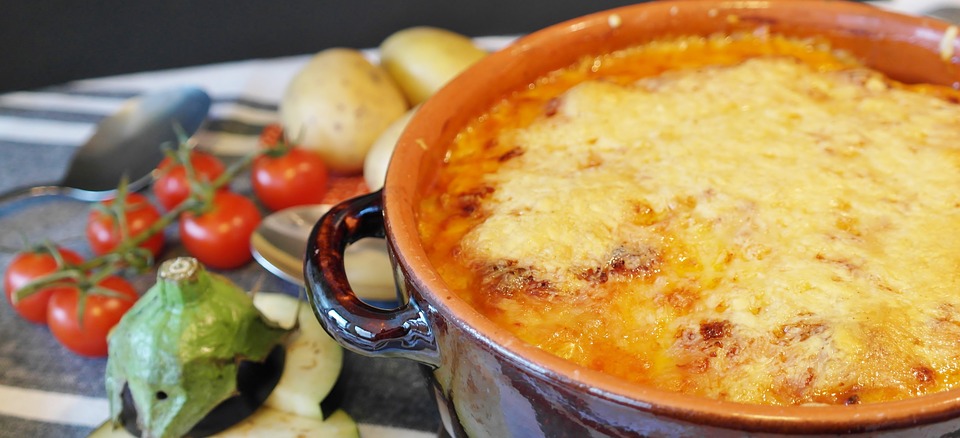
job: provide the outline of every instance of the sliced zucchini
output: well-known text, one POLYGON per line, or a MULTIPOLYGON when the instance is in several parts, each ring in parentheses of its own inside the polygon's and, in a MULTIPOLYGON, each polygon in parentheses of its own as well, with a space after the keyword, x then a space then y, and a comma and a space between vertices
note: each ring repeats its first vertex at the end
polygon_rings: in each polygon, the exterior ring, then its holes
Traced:
POLYGON ((134 436, 121 426, 114 427, 109 420, 91 432, 88 436, 88 438, 129 438, 134 436))
POLYGON ((336 411, 325 420, 300 416, 269 408, 263 408, 241 423, 220 435, 225 438, 234 437, 291 437, 310 436, 334 438, 359 438, 359 431, 356 423, 347 413, 341 410, 336 411))
MULTIPOLYGON (((275 437, 316 436, 330 438, 359 438, 359 432, 356 423, 346 412, 339 410, 335 412, 323 421, 313 418, 302 417, 270 408, 263 407, 254 414, 233 427, 214 436, 223 438, 240 437, 275 437)), ((114 429, 108 421, 90 433, 89 438, 130 438, 134 436, 121 427, 114 429)))
POLYGON ((254 304, 266 317, 286 327, 293 325, 294 317, 299 312, 299 330, 287 347, 284 372, 276 386, 263 405, 282 411, 301 416, 322 419, 339 408, 341 394, 334 389, 338 381, 342 381, 343 353, 341 348, 324 330, 314 316, 308 304, 288 295, 272 293, 256 293, 253 298, 254 304))

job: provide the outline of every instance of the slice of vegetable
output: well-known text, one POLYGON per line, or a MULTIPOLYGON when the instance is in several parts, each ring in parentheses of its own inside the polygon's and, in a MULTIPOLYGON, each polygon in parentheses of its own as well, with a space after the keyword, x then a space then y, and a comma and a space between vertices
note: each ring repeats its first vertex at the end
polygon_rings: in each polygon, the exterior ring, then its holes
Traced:
POLYGON ((346 377, 342 374, 343 350, 323 329, 307 304, 299 302, 296 298, 282 294, 258 293, 253 298, 255 305, 269 318, 283 327, 292 327, 294 315, 299 314, 299 329, 287 347, 286 368, 273 392, 265 402, 265 406, 301 416, 323 419, 339 406, 341 395, 335 389, 338 383, 345 381, 346 377))
MULTIPOLYGON (((222 438, 314 436, 328 438, 359 438, 359 431, 356 422, 345 412, 340 409, 323 421, 313 418, 299 416, 274 409, 264 407, 235 427, 214 436, 222 438)), ((129 438, 134 436, 122 428, 114 428, 108 421, 90 433, 89 438, 129 438)))
POLYGON ((264 408, 248 419, 222 436, 226 438, 233 437, 254 437, 311 436, 330 438, 359 438, 359 431, 356 423, 345 411, 339 410, 323 421, 313 418, 299 416, 274 409, 264 408))
POLYGON ((237 389, 237 373, 241 360, 262 361, 290 332, 265 319, 253 305, 250 297, 226 278, 207 272, 195 258, 182 257, 165 262, 160 268, 157 282, 120 321, 109 336, 109 355, 105 380, 112 421, 120 425, 123 403, 123 389, 128 387, 137 412, 137 424, 149 437, 183 436, 220 403, 233 395, 237 389))

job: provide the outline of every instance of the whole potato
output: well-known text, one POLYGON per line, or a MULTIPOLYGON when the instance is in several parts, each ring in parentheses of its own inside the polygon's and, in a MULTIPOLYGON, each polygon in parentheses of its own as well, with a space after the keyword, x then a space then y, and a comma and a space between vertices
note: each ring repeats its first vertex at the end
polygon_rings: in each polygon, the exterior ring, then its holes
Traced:
POLYGON ((451 79, 472 64, 486 55, 485 51, 475 46, 468 37, 443 29, 428 27, 414 27, 395 32, 380 44, 381 64, 396 80, 412 105, 421 103, 443 86, 451 79))
POLYGON ((319 52, 294 76, 287 88, 279 108, 281 122, 288 137, 304 147, 317 151, 325 160, 332 171, 340 173, 355 173, 362 170, 364 159, 373 142, 388 125, 403 114, 408 107, 404 96, 394 81, 383 69, 370 63, 358 50, 343 48, 333 48, 319 52))
POLYGON ((372 190, 376 190, 383 187, 389 161, 395 148, 397 142, 406 126, 419 106, 406 111, 408 112, 390 124, 380 135, 376 140, 366 156, 364 164, 363 175, 367 186, 372 190))

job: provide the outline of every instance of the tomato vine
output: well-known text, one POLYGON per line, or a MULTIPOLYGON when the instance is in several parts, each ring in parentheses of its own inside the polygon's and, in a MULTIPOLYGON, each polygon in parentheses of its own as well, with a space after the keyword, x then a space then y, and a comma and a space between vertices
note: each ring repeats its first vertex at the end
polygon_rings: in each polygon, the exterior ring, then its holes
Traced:
MULTIPOLYGON (((211 180, 206 177, 211 174, 198 172, 191 158, 199 153, 180 129, 178 136, 178 146, 165 149, 167 167, 180 165, 190 192, 184 199, 157 216, 147 225, 139 225, 135 231, 127 222, 131 207, 136 206, 146 198, 142 195, 129 192, 126 181, 120 181, 115 199, 92 206, 90 215, 116 228, 108 246, 94 249, 95 257, 84 260, 71 251, 45 243, 22 253, 46 254, 52 261, 45 262, 43 269, 5 286, 8 299, 21 316, 35 323, 45 323, 47 301, 55 294, 61 295, 60 303, 77 303, 71 318, 65 318, 61 308, 56 319, 83 329, 89 300, 95 296, 94 305, 99 305, 106 300, 129 300, 130 294, 115 279, 125 273, 144 273, 153 266, 158 249, 146 243, 179 220, 181 224, 181 240, 193 238, 182 231, 184 220, 196 221, 206 216, 223 215, 225 209, 242 210, 247 217, 246 225, 239 232, 247 234, 233 237, 233 247, 248 250, 249 235, 260 221, 259 210, 253 202, 245 197, 231 194, 230 198, 238 198, 250 204, 237 207, 237 202, 219 209, 217 204, 227 190, 227 186, 242 173, 250 169, 257 158, 286 156, 293 148, 275 127, 270 127, 260 141, 261 146, 229 164, 211 180), (17 305, 35 300, 29 316, 17 305)), ((227 269, 237 267, 249 261, 249 257, 239 259, 235 258, 228 264, 208 263, 212 266, 227 269)), ((78 352, 78 348, 61 339, 61 343, 78 352)), ((83 350, 100 354, 100 348, 83 350)), ((102 329, 98 320, 91 324, 102 329)), ((192 246, 183 242, 189 253, 192 246)), ((202 263, 204 256, 194 254, 202 263)), ((236 222, 235 218, 219 218, 236 222)))

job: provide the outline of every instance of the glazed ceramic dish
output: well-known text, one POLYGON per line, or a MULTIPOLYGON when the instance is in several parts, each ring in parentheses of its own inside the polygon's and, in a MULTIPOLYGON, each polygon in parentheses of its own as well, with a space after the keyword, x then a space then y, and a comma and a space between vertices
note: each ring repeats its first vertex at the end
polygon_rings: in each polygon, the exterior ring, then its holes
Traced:
POLYGON ((960 392, 954 390, 900 401, 844 406, 769 406, 727 402, 659 390, 627 382, 579 366, 524 343, 477 312, 447 287, 429 262, 418 232, 416 208, 440 167, 449 144, 463 127, 506 95, 523 88, 545 73, 570 65, 585 56, 596 55, 662 38, 748 31, 762 27, 772 33, 798 37, 821 36, 896 80, 956 86, 960 79, 954 59, 956 29, 933 19, 906 17, 847 1, 781 1, 734 2, 702 1, 651 2, 595 14, 547 28, 523 38, 470 68, 425 104, 409 124, 390 163, 385 190, 337 205, 320 221, 310 237, 305 270, 310 300, 320 321, 341 344, 362 354, 408 358, 426 365, 447 432, 454 436, 530 437, 583 436, 734 436, 746 434, 795 435, 847 434, 937 436, 960 430, 960 392), (343 270, 343 250, 363 237, 386 237, 393 262, 398 289, 405 306, 386 311, 362 303, 351 291, 343 270))

